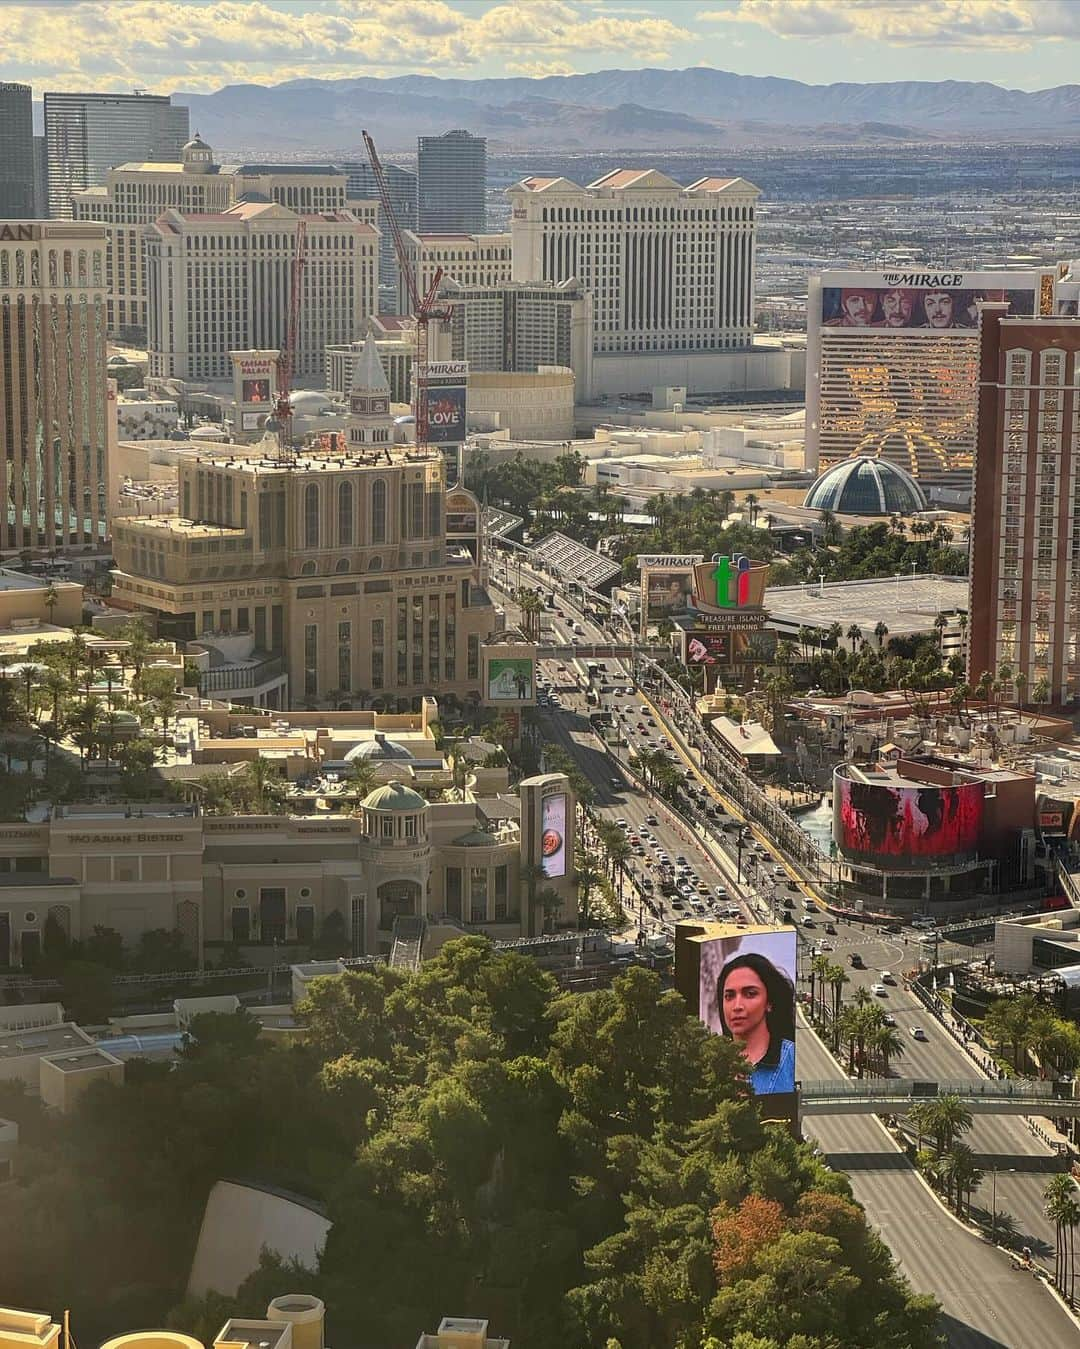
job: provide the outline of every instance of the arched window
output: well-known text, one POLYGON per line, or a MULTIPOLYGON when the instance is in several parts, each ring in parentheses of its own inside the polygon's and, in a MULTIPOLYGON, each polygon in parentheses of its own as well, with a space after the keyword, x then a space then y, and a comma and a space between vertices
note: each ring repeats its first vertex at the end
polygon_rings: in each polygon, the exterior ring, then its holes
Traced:
POLYGON ((310 548, 317 548, 319 544, 319 493, 317 484, 310 484, 305 487, 304 500, 304 546, 310 548))
POLYGON ((89 285, 87 265, 87 254, 86 250, 79 250, 77 256, 77 283, 80 287, 89 285))
POLYGON ((353 537, 354 529, 353 486, 348 482, 340 482, 338 489, 338 545, 346 547, 352 546, 354 541, 353 537))
POLYGON ((50 249, 48 255, 48 263, 49 285, 54 287, 58 285, 58 266, 57 251, 54 249, 50 249))
POLYGON ((25 255, 23 249, 17 249, 15 255, 15 286, 26 286, 25 263, 25 255))
POLYGON ((386 536, 387 489, 385 480, 377 479, 372 486, 372 543, 385 543, 386 536))

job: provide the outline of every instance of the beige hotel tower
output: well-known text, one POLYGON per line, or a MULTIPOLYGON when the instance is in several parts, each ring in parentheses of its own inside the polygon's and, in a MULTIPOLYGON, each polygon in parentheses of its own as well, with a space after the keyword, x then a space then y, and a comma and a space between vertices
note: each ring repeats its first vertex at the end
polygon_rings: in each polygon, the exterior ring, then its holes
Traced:
POLYGON ((334 452, 301 453, 292 463, 279 458, 272 435, 250 450, 201 456, 180 465, 180 514, 118 518, 114 524, 113 604, 156 614, 161 635, 183 641, 213 634, 250 632, 257 652, 284 661, 291 706, 320 708, 415 699, 422 694, 467 696, 481 691, 480 643, 495 629, 495 610, 480 581, 480 559, 446 536, 446 487, 441 456, 432 451, 394 446, 389 388, 372 338, 354 366, 347 448, 334 452))

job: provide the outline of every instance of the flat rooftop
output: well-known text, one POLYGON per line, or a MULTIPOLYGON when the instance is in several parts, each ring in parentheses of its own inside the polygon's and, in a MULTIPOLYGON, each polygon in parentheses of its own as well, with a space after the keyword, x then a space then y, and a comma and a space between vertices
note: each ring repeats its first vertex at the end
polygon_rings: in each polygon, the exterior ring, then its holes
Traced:
POLYGON ((29 1056, 41 1056, 60 1053, 66 1050, 77 1051, 90 1047, 88 1040, 73 1024, 68 1024, 39 1027, 8 1032, 0 1028, 0 1061, 11 1060, 29 1056))
POLYGON ((98 1068, 115 1066, 116 1062, 112 1055, 95 1048, 86 1048, 67 1054, 45 1055, 49 1063, 63 1072, 80 1072, 98 1068))
POLYGON ((830 626, 834 622, 841 624, 845 632, 853 622, 862 628, 864 638, 873 641, 873 628, 882 619, 893 634, 933 631, 937 613, 968 612, 969 583, 967 576, 901 575, 898 580, 894 578, 814 583, 803 586, 767 588, 764 601, 771 622, 797 625, 830 626))
POLYGON ((287 1324, 252 1320, 230 1319, 217 1336, 217 1340, 246 1344, 253 1349, 275 1349, 290 1328, 287 1324))

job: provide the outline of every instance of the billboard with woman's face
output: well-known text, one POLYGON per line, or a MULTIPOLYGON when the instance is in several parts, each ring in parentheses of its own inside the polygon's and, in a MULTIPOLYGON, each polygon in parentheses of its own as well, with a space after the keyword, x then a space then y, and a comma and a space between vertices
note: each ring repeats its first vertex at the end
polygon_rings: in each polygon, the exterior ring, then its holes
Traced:
POLYGON ((700 944, 699 969, 699 1018, 708 1029, 741 1045, 750 1087, 755 1095, 776 1095, 795 1091, 795 1018, 796 930, 787 926, 770 931, 718 937, 700 944))
POLYGON ((908 786, 890 782, 861 781, 835 773, 833 785, 833 839, 844 854, 873 860, 879 865, 896 867, 925 865, 930 860, 942 861, 973 856, 978 849, 984 816, 984 783, 978 782, 950 785, 914 784, 908 786))

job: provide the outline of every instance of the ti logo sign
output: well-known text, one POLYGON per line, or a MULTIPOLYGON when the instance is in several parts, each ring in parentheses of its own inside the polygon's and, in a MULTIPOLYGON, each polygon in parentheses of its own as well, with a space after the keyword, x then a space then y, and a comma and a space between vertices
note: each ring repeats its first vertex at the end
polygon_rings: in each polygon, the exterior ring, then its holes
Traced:
POLYGON ((734 554, 729 558, 724 556, 714 555, 713 560, 716 565, 711 577, 715 582, 715 604, 721 608, 739 608, 749 603, 750 593, 749 581, 750 561, 745 555, 734 554))

